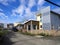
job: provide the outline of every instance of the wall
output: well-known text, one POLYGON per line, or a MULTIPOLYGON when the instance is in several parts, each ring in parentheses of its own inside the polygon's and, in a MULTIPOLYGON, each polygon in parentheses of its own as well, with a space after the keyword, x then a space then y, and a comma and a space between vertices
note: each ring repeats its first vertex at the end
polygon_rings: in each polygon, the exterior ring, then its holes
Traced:
POLYGON ((38 30, 39 28, 39 21, 38 21, 29 21, 24 24, 24 29, 28 31, 27 28, 28 24, 29 25, 31 26, 31 22, 32 22, 32 27, 29 28, 32 29, 33 29, 33 25, 36 25, 38 30))
POLYGON ((54 30, 58 30, 58 26, 60 26, 60 17, 57 15, 53 13, 51 13, 51 29, 53 26, 54 30))
POLYGON ((39 21, 40 21, 40 16, 37 15, 37 16, 36 20, 39 21))
POLYGON ((33 34, 38 34, 43 33, 54 36, 60 36, 60 31, 54 30, 31 30, 27 32, 33 34))
POLYGON ((51 24, 50 13, 50 7, 49 6, 41 10, 42 16, 42 26, 43 30, 51 30, 51 24))
POLYGON ((31 22, 30 21, 24 24, 24 29, 28 30, 27 29, 27 25, 31 25, 31 22))
POLYGON ((0 28, 4 28, 4 24, 2 23, 0 23, 0 28))

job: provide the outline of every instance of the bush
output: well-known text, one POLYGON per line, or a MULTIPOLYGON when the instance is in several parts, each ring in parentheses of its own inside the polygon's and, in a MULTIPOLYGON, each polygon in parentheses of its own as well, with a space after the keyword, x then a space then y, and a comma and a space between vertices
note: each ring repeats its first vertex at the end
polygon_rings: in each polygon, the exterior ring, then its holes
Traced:
POLYGON ((51 36, 51 35, 43 33, 41 33, 37 35, 46 36, 51 36))
POLYGON ((4 30, 0 30, 0 36, 2 36, 6 34, 7 34, 8 31, 4 30))
POLYGON ((1 28, 0 28, 1 31, 3 29, 1 28))
POLYGON ((35 34, 33 34, 27 32, 25 33, 26 35, 35 36, 35 34))
POLYGON ((19 32, 25 35, 35 36, 35 34, 33 34, 26 32, 19 32))
POLYGON ((45 36, 45 33, 41 33, 37 35, 45 36))

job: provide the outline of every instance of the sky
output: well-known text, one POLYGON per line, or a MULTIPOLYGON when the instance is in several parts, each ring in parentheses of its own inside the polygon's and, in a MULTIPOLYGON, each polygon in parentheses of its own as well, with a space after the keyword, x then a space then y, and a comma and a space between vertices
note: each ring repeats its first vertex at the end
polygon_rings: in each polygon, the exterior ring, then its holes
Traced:
MULTIPOLYGON (((58 13, 60 12, 60 7, 55 6, 43 0, 0 0, 0 23, 11 23, 20 22, 21 23, 27 20, 32 20, 30 19, 35 20, 36 18, 36 17, 35 13, 42 8, 49 6, 52 7, 50 9, 58 13)), ((51 1, 59 5, 60 5, 60 0, 49 0, 51 1)))

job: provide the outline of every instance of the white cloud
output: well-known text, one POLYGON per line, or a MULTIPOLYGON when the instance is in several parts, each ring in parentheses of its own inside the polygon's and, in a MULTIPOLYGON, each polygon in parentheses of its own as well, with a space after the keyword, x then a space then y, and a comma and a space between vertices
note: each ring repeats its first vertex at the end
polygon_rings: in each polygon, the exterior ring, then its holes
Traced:
MULTIPOLYGON (((21 3, 18 7, 18 8, 12 10, 12 15, 15 16, 16 16, 16 12, 17 13, 21 15, 22 15, 24 11, 25 9, 25 12, 30 14, 31 13, 32 13, 30 10, 31 7, 37 4, 35 0, 29 0, 28 7, 27 9, 25 5, 25 0, 20 0, 20 4, 21 3)), ((41 6, 43 4, 44 0, 38 0, 38 5, 40 4, 41 6)), ((38 6, 38 7, 39 7, 40 6, 38 6)))
POLYGON ((0 11, 0 16, 4 16, 5 14, 1 12, 0 11))
POLYGON ((13 11, 12 9, 12 13, 11 16, 16 16, 14 9, 13 11))
POLYGON ((4 18, 2 19, 7 19, 9 17, 4 14, 5 13, 0 12, 0 17, 4 18))
POLYGON ((5 15, 4 17, 7 18, 9 17, 5 15))
POLYGON ((33 14, 35 13, 33 12, 29 13, 28 15, 28 13, 24 15, 24 21, 31 20, 35 20, 35 16, 37 16, 33 14))
POLYGON ((38 7, 44 3, 44 0, 38 0, 38 2, 37 4, 35 0, 29 0, 28 7, 25 6, 25 0, 20 0, 21 3, 18 7, 18 8, 12 10, 12 14, 10 15, 15 16, 22 16, 22 14, 24 19, 23 20, 35 19, 36 14, 35 16, 34 13, 36 12, 31 12, 31 7, 35 6, 33 5, 38 5, 38 7), (23 12, 25 11, 25 14, 23 16, 23 12), (21 15, 19 15, 15 14, 17 13, 21 15))
POLYGON ((0 0, 0 3, 4 5, 9 5, 9 2, 15 1, 17 0, 0 0))
POLYGON ((20 3, 24 5, 25 4, 25 0, 20 0, 20 3))
POLYGON ((0 11, 4 11, 1 9, 0 7, 0 11))
POLYGON ((36 0, 39 2, 35 3, 37 2, 34 0, 29 0, 28 7, 30 8, 35 5, 38 4, 36 5, 40 6, 43 5, 45 1, 43 0, 36 0))
POLYGON ((39 10, 45 2, 44 0, 38 0, 37 6, 38 4, 38 9, 36 10, 39 10))
POLYGON ((1 3, 5 5, 8 5, 7 1, 8 3, 8 0, 0 0, 0 4, 1 3))
POLYGON ((54 9, 52 10, 60 14, 60 8, 56 8, 54 9))
POLYGON ((0 19, 0 23, 3 23, 4 21, 0 19))
POLYGON ((26 8, 25 11, 25 15, 24 16, 25 20, 28 20, 36 18, 35 17, 34 13, 36 12, 31 12, 30 8, 26 8))
POLYGON ((31 13, 31 12, 30 8, 26 8, 25 11, 27 13, 31 13))
POLYGON ((20 5, 16 8, 12 10, 12 12, 11 16, 18 16, 23 15, 23 13, 26 7, 25 6, 25 0, 18 0, 20 1, 20 5), (17 13, 17 14, 16 15, 16 13, 17 13), (20 15, 17 15, 18 14, 20 15))
POLYGON ((30 8, 36 4, 35 0, 29 0, 28 8, 29 7, 30 8))
POLYGON ((17 8, 12 10, 12 15, 15 16, 16 16, 16 12, 17 13, 21 15, 22 15, 24 10, 25 10, 26 7, 23 5, 21 5, 17 8))
POLYGON ((38 5, 43 5, 45 1, 43 0, 38 0, 38 5))

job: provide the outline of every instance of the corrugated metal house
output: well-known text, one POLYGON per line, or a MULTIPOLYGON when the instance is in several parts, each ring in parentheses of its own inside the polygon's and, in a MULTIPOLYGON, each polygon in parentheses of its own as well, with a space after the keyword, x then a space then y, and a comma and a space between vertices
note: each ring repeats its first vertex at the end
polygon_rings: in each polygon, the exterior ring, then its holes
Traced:
POLYGON ((60 14, 57 13, 53 11, 50 11, 50 7, 49 6, 47 7, 43 9, 42 8, 38 14, 37 12, 37 21, 41 22, 39 24, 40 29, 47 30, 59 30, 60 28, 60 14))

